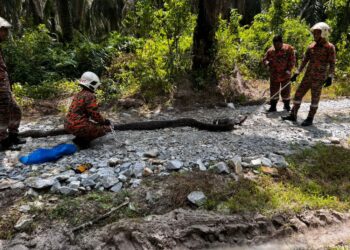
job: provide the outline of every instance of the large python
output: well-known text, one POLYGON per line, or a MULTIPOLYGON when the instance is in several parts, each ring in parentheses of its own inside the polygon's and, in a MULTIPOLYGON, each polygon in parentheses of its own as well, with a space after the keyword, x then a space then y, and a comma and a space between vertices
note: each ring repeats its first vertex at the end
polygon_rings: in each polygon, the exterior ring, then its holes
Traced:
MULTIPOLYGON (((200 130, 205 130, 215 132, 221 132, 230 131, 234 129, 236 125, 241 125, 245 121, 247 117, 244 117, 238 121, 229 118, 219 119, 214 120, 212 124, 208 123, 204 123, 191 118, 183 118, 171 120, 157 121, 147 121, 130 123, 122 124, 115 124, 114 127, 115 130, 123 131, 128 130, 151 130, 167 128, 183 127, 187 126, 196 128, 200 130)), ((24 137, 30 137, 35 138, 51 136, 56 136, 60 135, 69 134, 65 129, 61 128, 60 129, 48 130, 49 131, 35 130, 28 130, 20 133, 19 136, 24 137)))

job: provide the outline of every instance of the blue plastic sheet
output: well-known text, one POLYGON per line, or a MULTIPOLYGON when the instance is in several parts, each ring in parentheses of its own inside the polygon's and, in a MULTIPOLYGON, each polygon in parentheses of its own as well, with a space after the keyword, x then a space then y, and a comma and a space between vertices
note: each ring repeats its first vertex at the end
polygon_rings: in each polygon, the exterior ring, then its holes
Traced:
POLYGON ((74 153, 78 150, 77 147, 73 144, 61 144, 49 149, 40 148, 27 155, 28 156, 23 156, 19 158, 20 162, 26 165, 37 164, 48 162, 55 161, 62 157, 62 156, 75 154, 74 153))

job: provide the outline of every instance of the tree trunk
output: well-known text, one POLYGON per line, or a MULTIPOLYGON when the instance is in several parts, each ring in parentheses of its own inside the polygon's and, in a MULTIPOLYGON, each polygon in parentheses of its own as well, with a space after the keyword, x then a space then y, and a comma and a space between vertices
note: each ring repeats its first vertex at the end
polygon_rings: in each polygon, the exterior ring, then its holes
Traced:
POLYGON ((215 34, 217 29, 218 21, 218 16, 220 12, 221 2, 222 0, 217 1, 207 0, 200 0, 198 7, 198 16, 193 38, 193 61, 192 70, 196 72, 208 72, 208 71, 215 58, 215 46, 216 48, 215 34))
POLYGON ((63 42, 71 42, 73 39, 73 25, 72 18, 70 10, 70 0, 56 0, 57 7, 59 18, 60 25, 62 30, 62 36, 63 42))

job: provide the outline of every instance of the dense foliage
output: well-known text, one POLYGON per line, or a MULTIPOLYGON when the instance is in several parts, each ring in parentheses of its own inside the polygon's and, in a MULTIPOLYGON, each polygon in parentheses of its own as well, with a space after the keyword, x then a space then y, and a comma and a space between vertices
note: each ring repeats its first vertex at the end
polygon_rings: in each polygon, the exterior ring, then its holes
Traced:
MULTIPOLYGON (((85 70, 91 70, 102 76, 105 83, 101 98, 106 101, 123 96, 128 96, 137 94, 148 100, 171 92, 179 80, 190 75, 191 71, 193 35, 196 21, 196 14, 191 0, 165 0, 161 4, 151 0, 139 0, 134 7, 129 10, 120 24, 122 28, 117 32, 111 32, 108 37, 99 42, 93 42, 82 34, 76 33, 72 42, 68 43, 59 42, 56 35, 51 33, 43 24, 37 27, 29 28, 3 46, 12 82, 18 83, 16 90, 36 98, 44 98, 51 97, 50 91, 54 93, 67 89, 68 84, 61 88, 59 83, 77 79, 85 70)), ((310 1, 297 0, 289 1, 272 0, 263 3, 263 12, 255 16, 251 25, 241 25, 242 16, 235 10, 231 10, 230 18, 226 19, 220 18, 216 35, 216 56, 212 67, 217 77, 230 75, 237 64, 244 76, 251 79, 267 79, 267 72, 261 63, 262 56, 272 44, 272 37, 277 34, 283 34, 285 42, 295 46, 299 63, 306 48, 313 38, 308 29, 316 21, 327 21, 332 27, 333 31, 330 40, 337 46, 337 64, 336 73, 338 84, 334 87, 339 95, 349 94, 343 91, 344 83, 348 77, 350 68, 349 23, 349 0, 314 0, 314 7, 310 7, 310 1)))

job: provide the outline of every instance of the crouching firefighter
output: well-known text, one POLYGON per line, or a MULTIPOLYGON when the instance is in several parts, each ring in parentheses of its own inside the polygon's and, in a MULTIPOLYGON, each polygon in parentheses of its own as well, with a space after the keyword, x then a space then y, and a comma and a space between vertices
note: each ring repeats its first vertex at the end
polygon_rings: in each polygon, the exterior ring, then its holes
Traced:
POLYGON ((270 101, 270 108, 267 112, 273 112, 277 111, 276 107, 279 100, 279 95, 276 94, 284 87, 281 92, 281 96, 283 101, 285 110, 290 111, 290 97, 291 87, 289 83, 291 76, 291 72, 296 62, 294 49, 291 45, 283 43, 283 39, 281 35, 278 35, 273 38, 273 47, 269 48, 265 55, 263 59, 263 64, 269 67, 270 75, 270 97, 272 98, 270 101))
MULTIPOLYGON (((16 102, 13 96, 11 91, 11 87, 8 74, 6 65, 3 58, 2 52, 0 49, 0 151, 11 150, 18 150, 21 148, 15 145, 26 143, 25 140, 18 139, 18 130, 20 125, 21 117, 22 113, 20 108, 16 102)), ((4 42, 7 38, 11 24, 4 19, 0 17, 0 43, 4 42)))
POLYGON ((301 126, 309 126, 313 124, 313 120, 317 110, 320 99, 322 88, 331 86, 334 75, 335 69, 336 54, 334 45, 327 41, 328 36, 331 28, 325 23, 321 22, 314 25, 311 29, 314 38, 314 42, 309 45, 299 68, 293 76, 292 75, 291 81, 295 81, 298 76, 303 69, 308 64, 303 80, 295 92, 294 100, 292 109, 289 115, 281 118, 285 120, 297 121, 297 114, 301 105, 302 99, 311 88, 311 94, 312 98, 309 112, 307 118, 302 122, 301 126))
POLYGON ((84 72, 79 81, 79 85, 82 87, 82 90, 74 96, 67 115, 64 127, 69 132, 75 136, 73 142, 81 149, 85 149, 90 147, 90 142, 95 139, 103 136, 110 132, 110 127, 111 123, 110 120, 104 118, 98 111, 98 106, 95 93, 96 89, 101 85, 99 78, 95 73, 91 72, 84 72))

